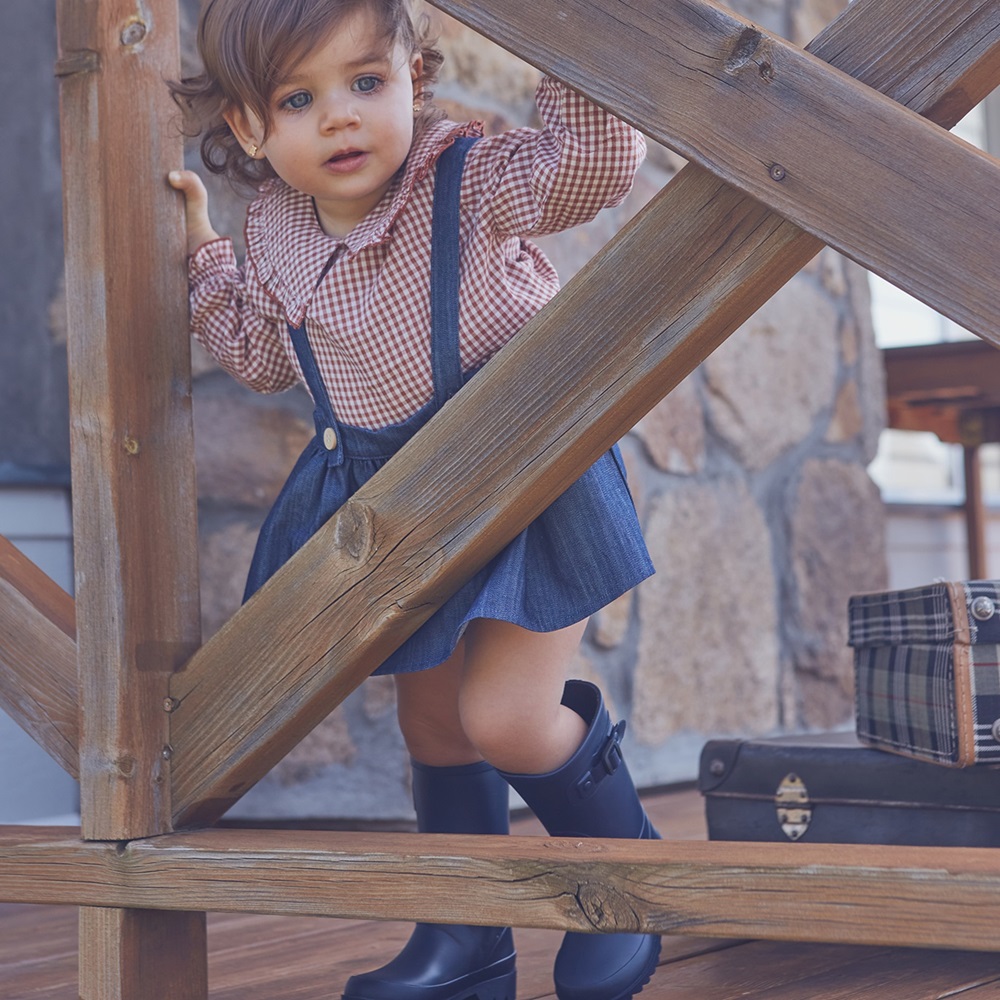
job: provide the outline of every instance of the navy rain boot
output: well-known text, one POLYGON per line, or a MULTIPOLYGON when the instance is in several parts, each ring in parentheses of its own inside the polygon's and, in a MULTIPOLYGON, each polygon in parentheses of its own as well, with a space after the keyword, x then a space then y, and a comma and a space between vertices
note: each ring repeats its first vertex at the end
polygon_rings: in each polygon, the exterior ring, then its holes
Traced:
MULTIPOLYGON (((500 772, 525 801, 551 836, 644 839, 660 839, 642 807, 619 747, 625 723, 612 727, 600 690, 589 682, 570 680, 565 686, 562 702, 580 715, 588 725, 587 734, 574 756, 558 770, 542 774, 512 774, 500 772)), ((660 936, 627 933, 593 934, 567 932, 556 958, 554 976, 558 1000, 628 1000, 648 982, 656 966, 661 948, 660 936)))
MULTIPOLYGON (((386 965, 374 971, 350 977, 343 991, 344 1000, 515 1000, 516 981, 514 939, 509 928, 417 923, 409 940, 400 953, 386 965)), ((509 830, 509 794, 507 785, 492 766, 485 762, 451 767, 432 767, 413 761, 413 794, 419 832, 433 833, 507 834, 509 830)))

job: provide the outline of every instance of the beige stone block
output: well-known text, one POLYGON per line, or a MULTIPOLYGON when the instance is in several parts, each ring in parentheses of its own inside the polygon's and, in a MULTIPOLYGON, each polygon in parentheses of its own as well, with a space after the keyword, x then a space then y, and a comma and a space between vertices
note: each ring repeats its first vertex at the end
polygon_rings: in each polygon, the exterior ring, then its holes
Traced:
POLYGON ((845 273, 845 259, 836 251, 826 246, 814 260, 818 260, 820 275, 824 288, 832 295, 837 298, 843 298, 848 293, 847 279, 845 273))
POLYGON ((635 431, 653 464, 663 471, 683 475, 691 475, 703 470, 706 454, 704 415, 695 382, 695 376, 688 376, 636 424, 635 431))
POLYGON ((434 105, 445 113, 450 120, 457 122, 477 121, 482 123, 484 135, 494 135, 510 129, 515 125, 506 114, 498 112, 491 108, 451 98, 444 98, 436 97, 433 101, 434 105))
POLYGON ((841 386, 825 439, 832 443, 843 443, 856 439, 864 430, 864 418, 860 408, 857 383, 850 381, 841 386))
POLYGON ((310 733, 270 772, 273 779, 281 786, 290 786, 299 784, 319 775, 328 767, 335 764, 349 764, 354 760, 356 748, 351 738, 344 706, 339 707, 310 733))
POLYGON ((792 28, 790 40, 801 46, 808 44, 813 38, 847 7, 849 0, 799 0, 792 7, 791 20, 792 28))
POLYGON ((365 717, 372 721, 379 719, 395 711, 396 703, 396 695, 394 679, 390 676, 381 675, 368 677, 362 684, 362 704, 365 717))
POLYGON ((877 452, 880 435, 886 424, 886 403, 885 370, 881 352, 876 343, 871 312, 871 298, 868 273, 864 268, 852 262, 845 262, 845 275, 848 284, 851 321, 854 325, 858 352, 856 367, 856 378, 859 389, 859 403, 864 419, 864 428, 862 436, 863 458, 866 463, 872 461, 877 452))
POLYGON ((786 8, 789 0, 732 0, 723 5, 731 8, 746 18, 771 31, 781 34, 784 30, 787 19, 787 13, 786 8))
POLYGON ((664 182, 685 167, 688 162, 681 154, 647 137, 647 154, 646 163, 662 172, 664 182))
POLYGON ((884 509, 878 490, 861 466, 835 460, 811 459, 803 467, 791 523, 791 568, 794 585, 794 621, 790 623, 792 654, 800 692, 800 724, 822 726, 848 721, 852 713, 852 654, 847 645, 847 601, 852 594, 886 588, 887 582, 884 509))
POLYGON ((704 364, 706 399, 710 422, 732 448, 743 465, 752 470, 763 469, 788 448, 806 438, 817 416, 833 404, 839 368, 838 311, 831 299, 811 280, 792 280, 713 353, 704 364))
POLYGON ((313 424, 302 419, 300 413, 288 406, 258 403, 244 391, 220 393, 196 390, 194 398, 195 449, 199 495, 202 499, 248 507, 267 507, 273 502, 297 458, 314 433, 313 424))
POLYGON ((620 450, 625 464, 627 484, 641 524, 644 520, 647 504, 647 494, 648 466, 638 449, 632 445, 631 434, 620 443, 620 450))
POLYGON ((235 521, 218 530, 212 531, 201 537, 199 558, 200 566, 202 630, 206 639, 217 631, 232 615, 240 605, 258 533, 256 527, 241 521, 235 521))
POLYGON ((623 717, 618 706, 609 692, 599 671, 585 646, 581 645, 575 655, 569 671, 569 677, 590 682, 594 684, 601 690, 605 705, 613 722, 623 717))
POLYGON ((658 498, 651 508, 646 537, 659 572, 638 587, 641 632, 630 721, 637 740, 652 747, 679 733, 764 733, 778 725, 779 666, 778 623, 770 537, 763 514, 741 478, 729 477, 710 484, 690 483, 658 498))
POLYGON ((634 599, 634 591, 628 591, 610 604, 604 607, 593 616, 591 622, 591 638, 595 645, 602 649, 613 649, 620 645, 627 632, 634 599))
POLYGON ((475 94, 489 95, 492 103, 514 108, 534 107, 534 92, 541 75, 538 70, 449 16, 424 5, 432 21, 439 29, 437 46, 445 57, 438 86, 441 93, 450 97, 453 88, 466 93, 466 99, 475 94))
POLYGON ((862 334, 852 316, 841 323, 839 334, 842 358, 845 365, 849 367, 856 365, 860 357, 861 351, 860 338, 862 334))

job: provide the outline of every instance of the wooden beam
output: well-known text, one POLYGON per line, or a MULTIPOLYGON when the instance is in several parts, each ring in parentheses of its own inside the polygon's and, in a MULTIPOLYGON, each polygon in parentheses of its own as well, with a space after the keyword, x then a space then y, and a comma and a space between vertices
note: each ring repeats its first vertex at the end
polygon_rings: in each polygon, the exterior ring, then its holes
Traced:
POLYGON ((170 829, 168 768, 162 752, 168 743, 168 717, 163 708, 169 673, 180 666, 199 641, 195 495, 186 310, 185 240, 178 199, 165 183, 166 172, 181 163, 181 145, 164 79, 178 70, 177 0, 59 0, 58 9, 69 347, 74 527, 82 729, 81 788, 84 836, 106 839, 152 834, 170 829))
POLYGON ((7 539, 0 535, 0 707, 73 777, 79 775, 78 728, 78 688, 76 672, 75 617, 73 599, 7 539))
MULTIPOLYGON (((527 4, 517 0, 432 0, 438 7, 574 87, 655 138, 987 340, 1000 345, 1000 306, 995 295, 995 260, 1000 259, 1000 204, 994 195, 1000 183, 1000 164, 866 85, 709 0, 574 0, 527 4)), ((870 10, 865 19, 886 38, 906 38, 902 25, 870 10)), ((1000 64, 992 57, 991 73, 982 76, 983 84, 1000 85, 1000 64)), ((957 14, 984 5, 948 4, 957 14)), ((942 25, 942 14, 933 12, 935 30, 942 25)), ((932 37, 927 26, 919 26, 921 36, 932 37)))
MULTIPOLYGON (((179 73, 178 0, 57 0, 63 179, 80 708, 81 834, 90 839, 115 839, 149 835, 171 829, 168 714, 164 710, 168 679, 200 641, 195 488, 187 327, 184 224, 179 199, 166 185, 166 172, 182 164, 182 144, 164 79, 179 73)), ((79 993, 82 1000, 205 1000, 205 917, 178 913, 165 923, 157 914, 104 910, 81 918, 79 993), (169 945, 160 938, 166 927, 179 943, 169 945)))
POLYGON ((202 910, 522 926, 593 932, 629 931, 1000 951, 995 928, 1000 917, 1000 855, 993 849, 889 847, 885 846, 593 840, 562 838, 350 833, 210 830, 134 842, 123 846, 80 843, 74 836, 40 829, 0 829, 0 899, 21 902, 172 908, 196 906, 202 910))
POLYGON ((978 340, 966 340, 884 349, 882 353, 886 375, 886 391, 889 401, 905 405, 924 405, 936 403, 970 409, 1000 408, 1000 353, 991 345, 978 340))
POLYGON ((204 1000, 208 995, 208 978, 206 940, 206 914, 180 911, 102 908, 89 906, 81 908, 79 924, 79 951, 81 967, 89 970, 88 980, 80 985, 80 1000, 204 1000))
POLYGON ((980 449, 978 445, 963 446, 964 511, 965 517, 968 567, 969 579, 974 580, 987 579, 986 513, 983 495, 980 449))
MULTIPOLYGON (((180 703, 172 721, 174 821, 179 825, 210 822, 255 783, 473 572, 510 539, 821 248, 819 241, 697 168, 689 167, 476 378, 171 680, 171 694, 180 703)), ((917 110, 944 92, 956 94, 948 113, 976 95, 962 90, 963 80, 977 80, 982 64, 996 65, 1000 46, 1000 10, 987 0, 957 4, 967 16, 950 25, 950 34, 925 34, 921 15, 938 29, 935 0, 857 1, 849 30, 828 29, 836 44, 817 41, 816 52, 888 88, 908 87, 917 110), (911 26, 910 34, 894 37, 880 29, 894 13, 911 26)))

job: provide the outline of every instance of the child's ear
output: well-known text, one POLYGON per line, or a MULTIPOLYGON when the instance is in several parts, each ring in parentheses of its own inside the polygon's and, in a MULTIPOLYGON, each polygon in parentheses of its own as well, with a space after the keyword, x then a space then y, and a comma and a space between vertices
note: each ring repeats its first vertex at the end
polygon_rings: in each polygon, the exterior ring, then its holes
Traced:
POLYGON ((410 63, 411 80, 414 82, 415 96, 419 96, 419 82, 422 78, 424 73, 423 59, 422 54, 418 51, 412 57, 410 63))
POLYGON ((222 115, 236 138, 251 158, 256 158, 263 144, 263 129, 254 114, 248 113, 242 108, 231 108, 222 115))

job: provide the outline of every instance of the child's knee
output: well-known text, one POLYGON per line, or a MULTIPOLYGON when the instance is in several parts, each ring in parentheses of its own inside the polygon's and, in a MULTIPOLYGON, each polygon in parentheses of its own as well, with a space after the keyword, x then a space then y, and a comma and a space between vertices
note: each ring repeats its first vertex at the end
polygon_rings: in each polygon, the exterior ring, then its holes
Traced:
POLYGON ((557 705, 547 705, 544 700, 527 692, 508 692, 508 697, 497 697, 496 689, 472 685, 470 690, 463 689, 460 705, 463 730, 470 741, 484 758, 504 770, 534 769, 534 763, 545 755, 551 740, 554 715, 557 705))

